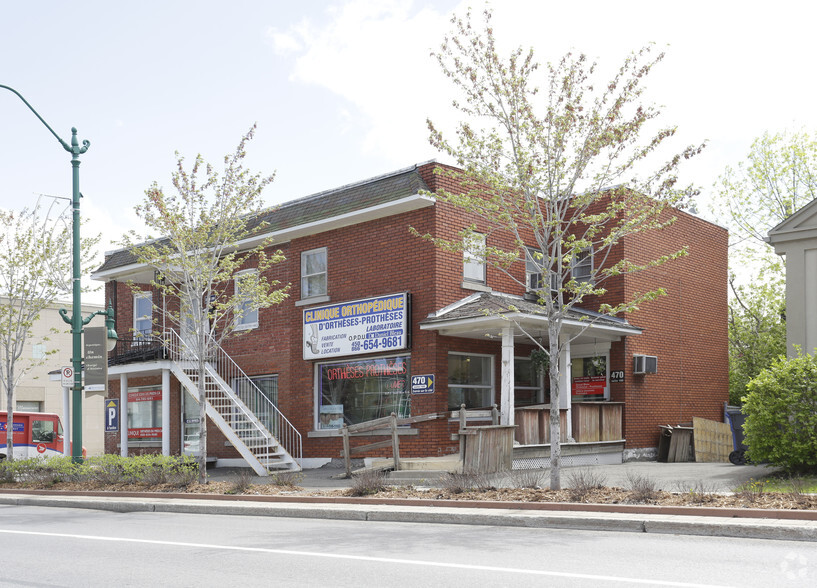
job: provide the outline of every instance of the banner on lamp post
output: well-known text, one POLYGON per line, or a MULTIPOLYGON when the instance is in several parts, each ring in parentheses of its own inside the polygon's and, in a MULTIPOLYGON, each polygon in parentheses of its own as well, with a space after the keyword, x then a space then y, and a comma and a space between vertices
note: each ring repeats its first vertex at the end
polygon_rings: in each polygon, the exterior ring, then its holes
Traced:
POLYGON ((85 327, 84 332, 84 391, 89 392, 103 392, 107 390, 108 369, 107 346, 107 329, 103 327, 85 327))

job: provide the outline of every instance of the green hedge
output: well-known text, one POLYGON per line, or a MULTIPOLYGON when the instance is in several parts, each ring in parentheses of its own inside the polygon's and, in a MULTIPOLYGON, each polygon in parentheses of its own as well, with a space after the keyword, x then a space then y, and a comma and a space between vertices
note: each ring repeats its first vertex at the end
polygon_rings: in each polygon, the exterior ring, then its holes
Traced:
POLYGON ((770 367, 760 372, 748 385, 743 407, 746 418, 744 430, 749 459, 756 462, 767 462, 794 472, 817 470, 817 359, 809 355, 802 355, 791 359, 779 358, 773 361, 770 367))
POLYGON ((39 457, 10 461, 6 460, 0 461, 0 483, 16 482, 38 486, 45 486, 68 482, 85 482, 103 486, 118 484, 132 484, 149 486, 166 485, 177 487, 184 487, 196 481, 198 477, 198 466, 194 459, 184 456, 144 455, 124 458, 117 455, 104 455, 89 458, 80 464, 74 463, 71 457, 39 457))

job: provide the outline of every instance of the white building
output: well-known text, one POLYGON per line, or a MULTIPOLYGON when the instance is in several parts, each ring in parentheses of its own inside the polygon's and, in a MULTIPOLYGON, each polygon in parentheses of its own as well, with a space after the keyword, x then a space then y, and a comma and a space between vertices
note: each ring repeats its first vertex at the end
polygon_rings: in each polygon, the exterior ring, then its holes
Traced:
MULTIPOLYGON (((71 364, 72 348, 72 337, 69 325, 65 323, 59 314, 59 309, 66 308, 70 314, 71 302, 57 302, 44 310, 34 326, 32 335, 27 341, 24 353, 20 360, 22 366, 29 365, 31 361, 38 361, 45 357, 45 362, 35 366, 25 375, 16 388, 14 398, 15 410, 26 412, 46 412, 59 414, 64 427, 66 426, 63 402, 63 390, 59 379, 52 380, 48 373, 71 364)), ((83 401, 83 443, 88 455, 99 455, 104 453, 104 412, 103 408, 104 392, 85 394, 83 401)), ((103 306, 86 304, 83 307, 83 316, 87 316, 95 311, 104 310, 103 306)), ((104 326, 104 317, 96 316, 88 326, 104 326)), ((0 410, 7 410, 5 391, 0 394, 0 410)))
POLYGON ((797 211, 788 218, 770 230, 766 240, 773 246, 777 254, 785 256, 786 278, 786 302, 787 354, 790 357, 797 355, 797 345, 806 354, 814 354, 817 347, 817 198, 797 211))

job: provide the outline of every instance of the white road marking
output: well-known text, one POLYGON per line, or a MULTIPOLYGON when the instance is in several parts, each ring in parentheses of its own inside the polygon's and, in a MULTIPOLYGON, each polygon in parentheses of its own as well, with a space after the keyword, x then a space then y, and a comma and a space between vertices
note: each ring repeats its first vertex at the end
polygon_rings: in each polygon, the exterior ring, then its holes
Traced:
POLYGON ((379 557, 324 553, 279 549, 168 541, 57 533, 0 529, 0 533, 10 534, 116 542, 132 543, 209 549, 324 558, 411 565, 470 570, 569 578, 595 580, 609 582, 613 581, 629 584, 641 584, 658 585, 685 588, 727 588, 722 586, 661 580, 549 571, 491 566, 379 557))

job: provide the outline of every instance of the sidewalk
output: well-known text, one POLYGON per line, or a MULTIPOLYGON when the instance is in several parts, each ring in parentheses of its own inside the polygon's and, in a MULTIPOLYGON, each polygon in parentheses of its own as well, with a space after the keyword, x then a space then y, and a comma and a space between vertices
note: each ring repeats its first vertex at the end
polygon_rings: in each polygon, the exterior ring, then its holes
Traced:
MULTIPOLYGON (((299 495, 247 496, 172 494, 151 494, 111 495, 100 492, 77 495, 57 492, 0 490, 0 504, 94 509, 118 512, 168 512, 197 514, 316 518, 368 521, 480 525, 682 534, 786 540, 817 541, 817 511, 771 511, 637 505, 576 505, 552 503, 515 503, 483 501, 456 502, 433 500, 335 497, 331 498, 299 495)), ((608 477, 607 485, 622 485, 629 472, 650 476, 663 490, 678 491, 686 483, 702 483, 716 491, 728 491, 743 482, 768 475, 770 471, 762 466, 733 466, 729 464, 661 464, 653 462, 633 462, 614 466, 593 466, 594 472, 608 477)), ((344 470, 335 466, 304 471, 300 486, 305 489, 340 489, 351 485, 351 480, 339 479, 344 470)), ((212 470, 210 480, 228 480, 239 474, 235 469, 212 470)), ((561 479, 566 485, 571 468, 566 468, 561 479)), ((267 478, 256 478, 253 483, 263 483, 267 478)))

